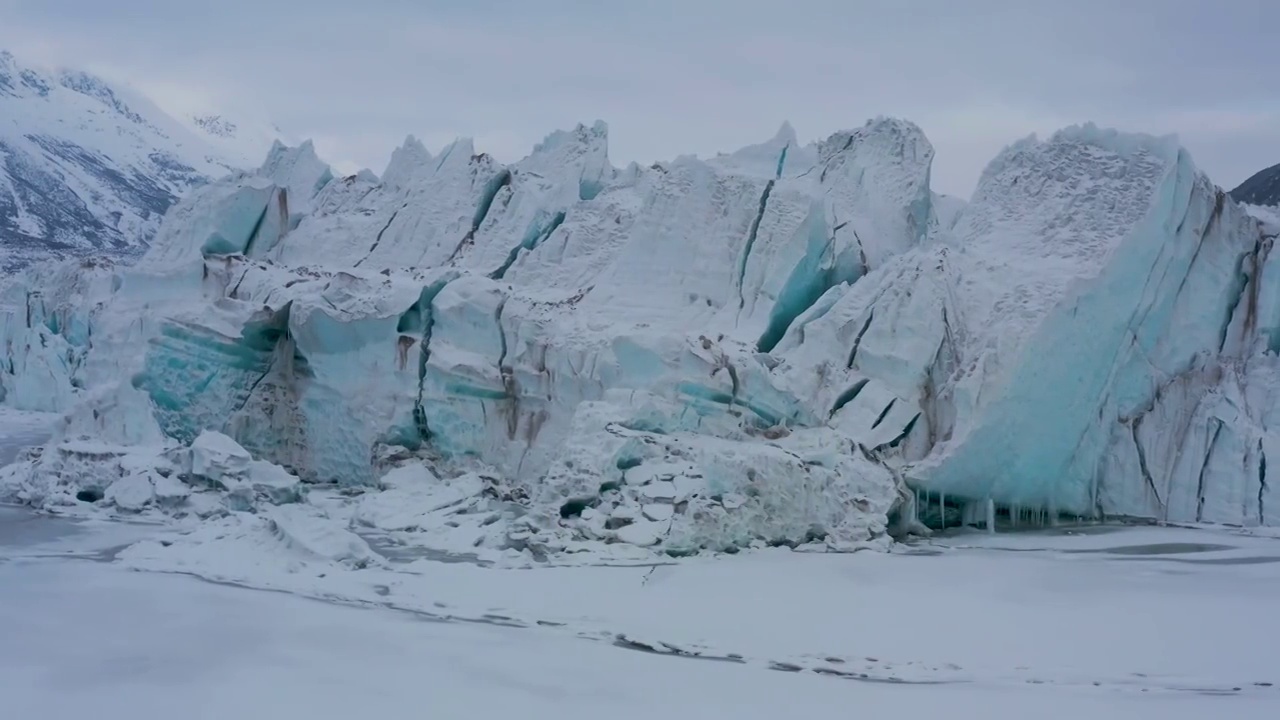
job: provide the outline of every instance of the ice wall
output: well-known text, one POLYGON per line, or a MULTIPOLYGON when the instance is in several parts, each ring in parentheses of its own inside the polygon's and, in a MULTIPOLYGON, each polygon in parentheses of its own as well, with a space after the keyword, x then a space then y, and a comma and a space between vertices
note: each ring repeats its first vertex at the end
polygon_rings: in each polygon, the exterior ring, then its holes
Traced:
POLYGON ((481 462, 524 502, 532 533, 559 548, 579 535, 688 550, 821 538, 842 548, 876 540, 910 505, 908 488, 961 505, 979 503, 1094 516, 1122 514, 1182 521, 1274 523, 1266 479, 1280 307, 1268 236, 1203 176, 1174 141, 1080 127, 1014 144, 992 162, 969 204, 935 196, 928 185, 932 147, 914 124, 883 118, 803 147, 787 125, 772 139, 733 154, 618 169, 609 164, 604 123, 552 134, 526 158, 506 167, 460 139, 434 155, 410 137, 380 179, 368 173, 336 179, 307 146, 275 149, 260 171, 207 186, 176 207, 139 265, 114 271, 52 324, 24 317, 31 281, 11 284, 0 329, 15 349, 2 381, 6 404, 74 408, 66 432, 188 443, 205 431, 225 432, 255 455, 308 480, 374 485, 389 454, 408 453, 434 462, 440 477, 481 462))
POLYGON ((839 415, 883 385, 889 393, 876 400, 888 417, 904 405, 920 415, 906 441, 908 479, 922 491, 960 503, 992 500, 1009 507, 1088 515, 1129 515, 1181 521, 1266 522, 1263 448, 1269 444, 1265 410, 1273 352, 1266 347, 1272 310, 1265 273, 1270 246, 1254 221, 1196 170, 1174 140, 1122 135, 1085 126, 1014 144, 989 165, 971 202, 960 211, 951 232, 939 232, 935 243, 897 256, 882 272, 851 288, 818 318, 797 324, 782 345, 797 362, 786 369, 792 382, 839 415), (831 364, 822 355, 834 344, 848 349, 849 360, 832 381, 831 364))

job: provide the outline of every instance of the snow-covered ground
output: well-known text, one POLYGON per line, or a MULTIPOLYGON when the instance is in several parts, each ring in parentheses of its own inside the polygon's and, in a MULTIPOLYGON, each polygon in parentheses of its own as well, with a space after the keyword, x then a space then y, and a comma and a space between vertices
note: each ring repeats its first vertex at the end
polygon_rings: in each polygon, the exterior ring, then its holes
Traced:
MULTIPOLYGON (((257 535, 251 516, 237 514, 184 535, 181 526, 36 515, 24 508, 0 508, 0 616, 7 619, 0 655, 0 699, 12 717, 194 718, 377 717, 418 713, 433 717, 494 717, 515 711, 528 718, 795 717, 857 711, 926 716, 966 712, 989 717, 1199 718, 1225 712, 1236 718, 1274 717, 1280 702, 1280 631, 1267 617, 1280 588, 1280 539, 1238 530, 1096 526, 1003 533, 954 532, 885 553, 814 554, 775 549, 638 566, 503 568, 397 554, 374 542, 363 566, 323 557, 286 534, 257 535)), ((14 448, 32 441, 13 432, 33 422, 9 416, 0 430, 0 446, 14 448)))
POLYGON ((773 551, 655 569, 579 568, 518 571, 426 562, 392 571, 357 571, 326 576, 301 572, 262 585, 295 586, 299 593, 263 592, 178 575, 131 572, 107 548, 136 537, 141 528, 25 516, 26 511, 0 510, 0 588, 0 616, 10 619, 0 649, 0 696, 12 717, 196 718, 387 717, 415 713, 430 717, 629 718, 674 717, 823 717, 855 711, 925 717, 970 712, 974 717, 1131 718, 1274 717, 1280 706, 1280 644, 1267 611, 1280 588, 1277 541, 1184 530, 1128 530, 1082 535, 1047 533, 949 540, 917 555, 806 556, 773 551), (674 647, 718 658, 702 660, 678 657, 674 647))

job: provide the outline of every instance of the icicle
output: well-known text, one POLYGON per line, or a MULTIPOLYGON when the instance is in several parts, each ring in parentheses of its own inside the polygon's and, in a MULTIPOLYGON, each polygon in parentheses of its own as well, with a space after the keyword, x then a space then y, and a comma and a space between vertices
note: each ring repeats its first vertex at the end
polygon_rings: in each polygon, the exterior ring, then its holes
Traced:
POLYGON ((946 523, 945 492, 940 492, 939 497, 940 527, 940 529, 945 529, 946 523))
POLYGON ((994 535, 995 531, 995 520, 996 516, 994 499, 988 498, 986 501, 986 520, 988 532, 994 535))

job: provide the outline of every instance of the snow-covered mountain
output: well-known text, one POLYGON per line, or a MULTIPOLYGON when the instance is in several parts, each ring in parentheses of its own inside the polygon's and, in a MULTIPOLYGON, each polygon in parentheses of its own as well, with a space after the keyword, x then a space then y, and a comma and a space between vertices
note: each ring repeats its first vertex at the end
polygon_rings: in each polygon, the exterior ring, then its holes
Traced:
POLYGON ((184 119, 197 136, 216 148, 239 168, 253 168, 261 161, 264 153, 278 140, 289 141, 289 136, 277 126, 267 121, 245 122, 243 118, 231 119, 219 113, 189 114, 184 119))
POLYGON ((1280 206, 1280 164, 1265 169, 1254 174, 1243 182, 1231 192, 1232 198, 1241 203, 1258 206, 1280 206))
POLYGON ((884 118, 802 145, 788 125, 762 144, 719 157, 615 168, 609 161, 604 123, 553 133, 522 161, 504 166, 460 139, 435 154, 410 137, 382 173, 336 177, 309 146, 275 146, 263 168, 202 187, 172 208, 147 255, 136 266, 44 268, 7 288, 0 329, 11 355, 0 383, 9 406, 69 413, 55 445, 0 477, 9 497, 39 505, 92 501, 133 511, 200 514, 298 500, 298 480, 380 489, 354 501, 291 510, 289 526, 311 536, 316 526, 378 528, 434 549, 544 557, 587 550, 683 553, 781 543, 843 549, 885 545, 890 534, 962 522, 1113 516, 1252 525, 1280 523, 1266 459, 1280 457, 1280 268, 1273 234, 1200 173, 1175 140, 1078 127, 1014 143, 991 162, 969 203, 936 196, 928 187, 933 148, 915 124, 884 118), (198 489, 179 494, 175 477, 198 489))
POLYGON ((206 122, 223 135, 192 132, 192 125, 173 119, 136 91, 111 85, 87 73, 70 70, 49 71, 23 65, 11 54, 0 51, 0 269, 13 270, 36 260, 91 255, 130 257, 142 252, 169 207, 193 187, 257 162, 246 158, 264 152, 273 138, 239 137, 235 125, 224 120, 206 122), (258 147, 246 155, 246 148, 255 142, 258 147))

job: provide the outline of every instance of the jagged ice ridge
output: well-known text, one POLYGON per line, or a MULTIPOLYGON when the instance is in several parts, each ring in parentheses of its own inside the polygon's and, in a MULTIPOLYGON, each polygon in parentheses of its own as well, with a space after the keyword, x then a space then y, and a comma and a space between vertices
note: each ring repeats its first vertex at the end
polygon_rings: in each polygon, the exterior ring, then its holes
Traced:
POLYGON ((55 447, 5 471, 0 487, 28 503, 64 503, 88 481, 63 470, 67 445, 90 437, 182 475, 184 448, 215 430, 292 478, 375 488, 352 523, 427 533, 442 546, 529 551, 539 557, 612 543, 680 554, 768 543, 848 549, 885 545, 890 535, 974 518, 991 503, 1018 515, 1130 516, 1175 521, 1274 525, 1280 516, 1267 479, 1267 456, 1276 457, 1280 286, 1271 250, 1276 236, 1199 173, 1176 141, 1078 126, 1013 144, 991 162, 968 204, 929 191, 932 146, 910 122, 883 118, 804 146, 787 125, 770 141, 716 158, 613 168, 604 123, 553 133, 526 158, 508 167, 459 140, 435 155, 410 137, 382 173, 335 177, 309 145, 275 147, 261 169, 200 188, 170 211, 144 259, 132 267, 41 267, 6 287, 0 329, 10 356, 0 378, 6 405, 67 413, 55 447), (404 503, 422 506, 408 523, 404 503))

